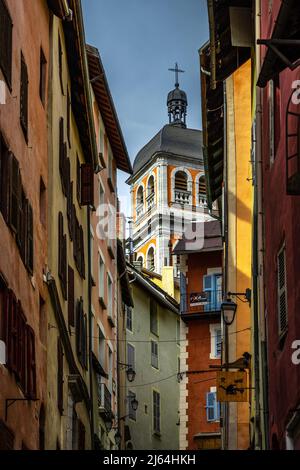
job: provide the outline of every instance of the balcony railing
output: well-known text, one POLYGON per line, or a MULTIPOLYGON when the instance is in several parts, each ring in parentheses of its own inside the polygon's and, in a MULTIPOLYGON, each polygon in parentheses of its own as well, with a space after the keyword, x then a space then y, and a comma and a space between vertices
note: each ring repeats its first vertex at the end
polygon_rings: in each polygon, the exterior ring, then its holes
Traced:
POLYGON ((207 205, 207 197, 205 195, 201 194, 198 195, 198 200, 199 206, 206 207, 207 205))
POLYGON ((98 401, 99 413, 102 413, 107 414, 111 413, 112 408, 111 401, 111 394, 107 387, 104 383, 98 382, 98 401))
POLYGON ((209 291, 195 292, 185 294, 181 294, 181 314, 194 313, 208 313, 219 312, 221 309, 222 297, 223 295, 221 290, 213 290, 209 291))
POLYGON ((137 205, 136 210, 136 214, 138 219, 144 212, 144 208, 143 204, 138 204, 140 205, 137 205))
POLYGON ((175 189, 175 203, 180 204, 191 204, 191 192, 189 191, 187 191, 175 189))
POLYGON ((151 209, 155 204, 155 196, 154 192, 153 192, 149 194, 147 198, 147 205, 148 209, 151 209))

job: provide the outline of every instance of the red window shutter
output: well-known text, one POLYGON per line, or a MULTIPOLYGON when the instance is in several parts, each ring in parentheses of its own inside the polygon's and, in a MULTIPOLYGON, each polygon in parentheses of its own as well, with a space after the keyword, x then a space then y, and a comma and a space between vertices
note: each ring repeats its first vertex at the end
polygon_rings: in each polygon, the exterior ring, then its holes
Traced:
POLYGON ((1 183, 0 189, 1 193, 1 211, 5 220, 8 225, 9 222, 9 209, 10 199, 11 177, 11 166, 12 154, 8 150, 3 141, 2 140, 1 149, 1 179, 0 183, 1 183))
POLYGON ((85 450, 85 428, 83 424, 79 419, 78 421, 78 450, 85 450))
MULTIPOLYGON (((8 349, 9 329, 8 331, 9 325, 9 319, 10 315, 9 311, 10 307, 10 292, 5 286, 1 289, 2 291, 2 299, 1 316, 0 321, 1 319, 1 338, 4 342, 5 344, 8 349)), ((7 355, 7 350, 6 352, 6 357, 7 355)))
POLYGON ((85 279, 85 267, 84 248, 84 234, 82 226, 80 226, 80 241, 79 239, 80 247, 80 273, 83 279, 84 277, 85 279))
POLYGON ((33 274, 33 260, 34 252, 33 231, 33 212, 32 207, 29 202, 27 205, 27 222, 26 251, 26 266, 30 273, 33 274))
POLYGON ((10 172, 9 176, 10 180, 10 189, 9 212, 9 225, 16 234, 18 230, 19 212, 20 186, 19 162, 12 153, 10 157, 11 162, 10 167, 10 172))
POLYGON ((68 322, 70 326, 74 326, 75 324, 75 313, 74 309, 75 309, 74 288, 74 270, 70 267, 72 266, 68 266, 68 322))
POLYGON ((29 398, 36 399, 36 373, 35 350, 35 336, 34 331, 28 324, 26 327, 27 351, 26 360, 27 358, 26 371, 27 373, 26 394, 29 398))
POLYGON ((70 239, 73 240, 73 228, 72 221, 73 201, 73 182, 70 182, 69 189, 67 197, 67 212, 68 224, 70 239))
POLYGON ((21 126, 23 130, 26 141, 28 136, 28 75, 27 66, 23 54, 21 54, 21 69, 20 92, 20 118, 21 126))
POLYGON ((9 311, 8 334, 7 360, 7 364, 12 371, 17 372, 17 357, 18 335, 18 324, 17 317, 18 305, 17 300, 15 296, 12 291, 9 291, 10 298, 9 301, 10 307, 9 311))
POLYGON ((60 338, 58 338, 57 347, 57 405, 61 415, 62 415, 64 410, 63 405, 63 393, 64 377, 63 358, 64 356, 62 342, 60 338))
POLYGON ((89 163, 85 164, 81 164, 81 205, 85 206, 86 205, 93 205, 94 199, 94 178, 93 165, 89 163))
POLYGON ((11 89, 12 67, 12 30, 13 26, 12 21, 4 0, 0 0, 0 66, 2 70, 8 85, 11 89))
POLYGON ((25 360, 26 356, 26 319, 22 309, 21 303, 19 301, 18 306, 18 340, 17 363, 17 373, 21 387, 25 392, 26 386, 26 364, 25 360))

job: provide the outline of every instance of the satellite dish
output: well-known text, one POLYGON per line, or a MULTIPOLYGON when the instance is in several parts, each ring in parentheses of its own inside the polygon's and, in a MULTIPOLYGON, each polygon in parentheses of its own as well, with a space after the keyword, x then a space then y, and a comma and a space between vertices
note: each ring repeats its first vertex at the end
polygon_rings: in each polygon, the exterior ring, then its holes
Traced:
POLYGON ((6 365, 6 347, 5 343, 1 340, 0 341, 0 364, 4 365, 5 363, 6 365))

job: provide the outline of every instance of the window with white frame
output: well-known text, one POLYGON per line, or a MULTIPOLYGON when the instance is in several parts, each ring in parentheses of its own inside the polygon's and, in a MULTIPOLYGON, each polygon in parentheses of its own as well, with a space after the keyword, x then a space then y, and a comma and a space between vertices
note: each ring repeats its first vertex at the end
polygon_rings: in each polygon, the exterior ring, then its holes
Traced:
POLYGON ((160 414, 160 393, 154 390, 153 391, 153 431, 156 433, 160 433, 161 429, 160 414))
POLYGON ((127 306, 126 307, 126 327, 131 333, 133 330, 133 312, 131 307, 127 306))
POLYGON ((282 335, 287 329, 288 322, 287 299, 287 291, 286 268, 286 249, 284 243, 279 251, 277 257, 277 289, 278 301, 277 299, 278 305, 278 321, 279 335, 282 335))
POLYGON ((107 310, 108 316, 114 317, 113 316, 113 284, 112 279, 109 273, 107 273, 107 310))
POLYGON ((217 400, 217 396, 216 387, 210 387, 210 392, 206 393, 206 412, 207 420, 208 422, 212 422, 219 421, 220 419, 220 404, 217 400))
POLYGON ((100 253, 99 254, 99 271, 98 275, 99 281, 99 299, 104 302, 104 288, 105 270, 105 266, 104 262, 100 253))
POLYGON ((154 368, 158 369, 158 342, 152 340, 151 343, 151 364, 154 368))
POLYGON ((211 346, 210 359, 220 359, 221 357, 222 345, 222 336, 221 325, 219 324, 210 324, 210 340, 211 346))

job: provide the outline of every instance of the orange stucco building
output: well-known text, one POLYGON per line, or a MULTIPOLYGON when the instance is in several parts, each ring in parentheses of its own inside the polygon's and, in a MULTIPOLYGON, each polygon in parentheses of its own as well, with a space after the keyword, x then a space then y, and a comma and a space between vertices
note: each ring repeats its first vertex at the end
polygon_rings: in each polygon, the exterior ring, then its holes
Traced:
POLYGON ((180 280, 181 302, 180 306, 182 323, 181 322, 180 382, 180 450, 187 450, 221 449, 220 417, 220 406, 216 398, 216 371, 209 368, 219 366, 221 362, 221 347, 222 341, 221 318, 222 284, 222 242, 220 234, 220 225, 218 221, 212 221, 204 224, 202 248, 198 249, 194 247, 184 238, 175 245, 174 253, 180 257, 180 280))

